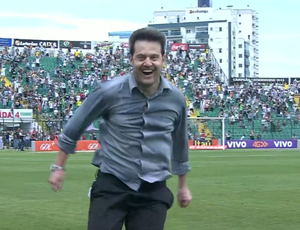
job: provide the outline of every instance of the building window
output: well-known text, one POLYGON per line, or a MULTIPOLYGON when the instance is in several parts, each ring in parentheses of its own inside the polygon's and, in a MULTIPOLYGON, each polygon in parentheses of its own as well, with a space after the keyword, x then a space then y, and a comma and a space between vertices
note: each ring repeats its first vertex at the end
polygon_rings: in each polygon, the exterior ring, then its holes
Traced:
POLYGON ((213 31, 213 28, 211 26, 210 31, 213 31))
POLYGON ((242 77, 242 73, 239 73, 238 76, 240 79, 242 77))
POLYGON ((206 32, 207 34, 208 30, 208 27, 204 26, 200 26, 202 27, 196 27, 195 30, 197 32, 206 32))
POLYGON ((242 58, 242 54, 239 54, 239 58, 242 58))
POLYGON ((239 34, 240 33, 243 31, 239 30, 239 34))
POLYGON ((171 36, 174 36, 181 35, 181 31, 179 30, 171 30, 170 33, 171 36))
POLYGON ((222 48, 220 48, 219 51, 219 53, 222 53, 222 48))
POLYGON ((238 48, 242 48, 242 44, 239 44, 238 48))
POLYGON ((241 17, 241 14, 239 14, 239 17, 241 17))
POLYGON ((248 35, 248 39, 250 40, 250 35, 248 35))
POLYGON ((222 59, 221 60, 220 58, 219 63, 222 63, 222 59))
POLYGON ((222 31, 222 27, 219 27, 219 31, 221 32, 222 31))
POLYGON ((167 18, 167 16, 164 16, 164 18, 167 18))
POLYGON ((210 41, 213 42, 213 38, 210 38, 210 41))
POLYGON ((191 33, 191 30, 186 30, 186 33, 191 33))
POLYGON ((239 64, 239 68, 242 68, 244 66, 241 64, 239 64))
POLYGON ((197 40, 198 42, 199 44, 199 42, 204 44, 208 44, 209 41, 208 38, 202 38, 197 40))
POLYGON ((239 22, 239 25, 241 25, 241 22, 239 22))
POLYGON ((199 17, 197 17, 197 20, 199 20, 199 17))
POLYGON ((183 20, 186 20, 186 17, 183 17, 183 20))

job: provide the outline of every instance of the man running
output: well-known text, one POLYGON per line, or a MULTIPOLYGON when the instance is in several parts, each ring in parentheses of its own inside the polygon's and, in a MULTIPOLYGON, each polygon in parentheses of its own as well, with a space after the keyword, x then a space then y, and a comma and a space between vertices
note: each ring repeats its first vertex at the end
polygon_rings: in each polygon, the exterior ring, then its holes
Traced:
POLYGON ((134 70, 131 75, 121 77, 100 85, 83 103, 76 111, 67 124, 59 138, 58 144, 60 150, 55 163, 51 166, 52 171, 49 181, 54 191, 61 190, 65 175, 64 169, 69 154, 75 153, 76 143, 88 125, 101 116, 99 141, 102 149, 97 151, 97 164, 99 171, 96 179, 92 185, 90 203, 88 230, 121 230, 124 222, 127 230, 163 230, 167 212, 173 203, 173 195, 166 185, 166 181, 171 175, 171 167, 173 174, 178 175, 178 188, 177 199, 181 207, 187 207, 192 199, 190 192, 187 186, 187 174, 190 170, 189 162, 187 124, 187 110, 184 95, 168 81, 161 77, 162 68, 166 61, 165 49, 166 41, 164 34, 152 29, 144 28, 135 31, 130 38, 130 60, 134 70))

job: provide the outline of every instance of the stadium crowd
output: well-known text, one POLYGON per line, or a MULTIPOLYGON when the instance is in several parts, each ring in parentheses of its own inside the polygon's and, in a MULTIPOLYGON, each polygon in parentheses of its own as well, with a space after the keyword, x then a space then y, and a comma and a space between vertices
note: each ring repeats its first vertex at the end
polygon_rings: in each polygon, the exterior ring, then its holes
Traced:
MULTIPOLYGON (((17 109, 26 108, 33 109, 35 118, 45 121, 46 129, 37 130, 33 137, 31 132, 31 139, 52 140, 61 129, 66 121, 71 118, 77 107, 88 97, 90 92, 101 82, 109 81, 117 77, 121 77, 132 71, 129 61, 129 51, 120 47, 110 48, 106 50, 100 49, 85 54, 81 51, 74 49, 62 50, 48 49, 41 47, 25 47, 21 50, 15 47, 0 47, 1 58, 0 63, 2 85, 0 89, 0 107, 17 109)), ((207 53, 202 53, 198 50, 192 51, 179 51, 166 54, 168 60, 163 72, 165 78, 169 79, 173 84, 179 87, 186 96, 189 117, 225 117, 230 126, 236 126, 243 129, 254 120, 261 120, 261 132, 274 131, 279 131, 292 120, 297 124, 299 120, 298 105, 294 99, 294 93, 300 93, 300 83, 296 81, 289 85, 280 82, 267 84, 250 81, 225 85, 220 82, 217 71, 211 61, 212 56, 207 53), (274 117, 284 118, 282 122, 278 121, 274 124, 274 117)), ((255 136, 252 129, 250 136, 255 136)), ((19 138, 15 132, 14 138, 19 138)), ((27 140, 29 134, 26 130, 27 140)), ((227 137, 232 138, 228 132, 227 137)), ((7 136, 12 133, 8 131, 7 136)), ((21 148, 15 146, 16 150, 21 148)), ((6 138, 9 143, 10 138, 6 138)))

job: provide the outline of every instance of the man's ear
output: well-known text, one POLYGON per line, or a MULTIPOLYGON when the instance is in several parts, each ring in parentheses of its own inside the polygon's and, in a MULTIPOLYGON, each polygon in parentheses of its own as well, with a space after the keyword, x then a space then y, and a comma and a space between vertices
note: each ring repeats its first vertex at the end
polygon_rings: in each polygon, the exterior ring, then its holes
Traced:
POLYGON ((166 65, 166 55, 165 53, 162 57, 163 65, 166 65))
POLYGON ((134 56, 130 55, 130 63, 133 67, 133 57, 134 56))

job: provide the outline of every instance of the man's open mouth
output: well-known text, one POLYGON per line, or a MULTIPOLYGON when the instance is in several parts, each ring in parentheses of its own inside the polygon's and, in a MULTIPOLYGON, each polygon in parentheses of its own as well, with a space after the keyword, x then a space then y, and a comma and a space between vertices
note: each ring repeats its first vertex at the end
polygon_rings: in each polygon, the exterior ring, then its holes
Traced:
POLYGON ((155 71, 151 70, 144 70, 142 71, 144 75, 149 75, 153 73, 155 71))

